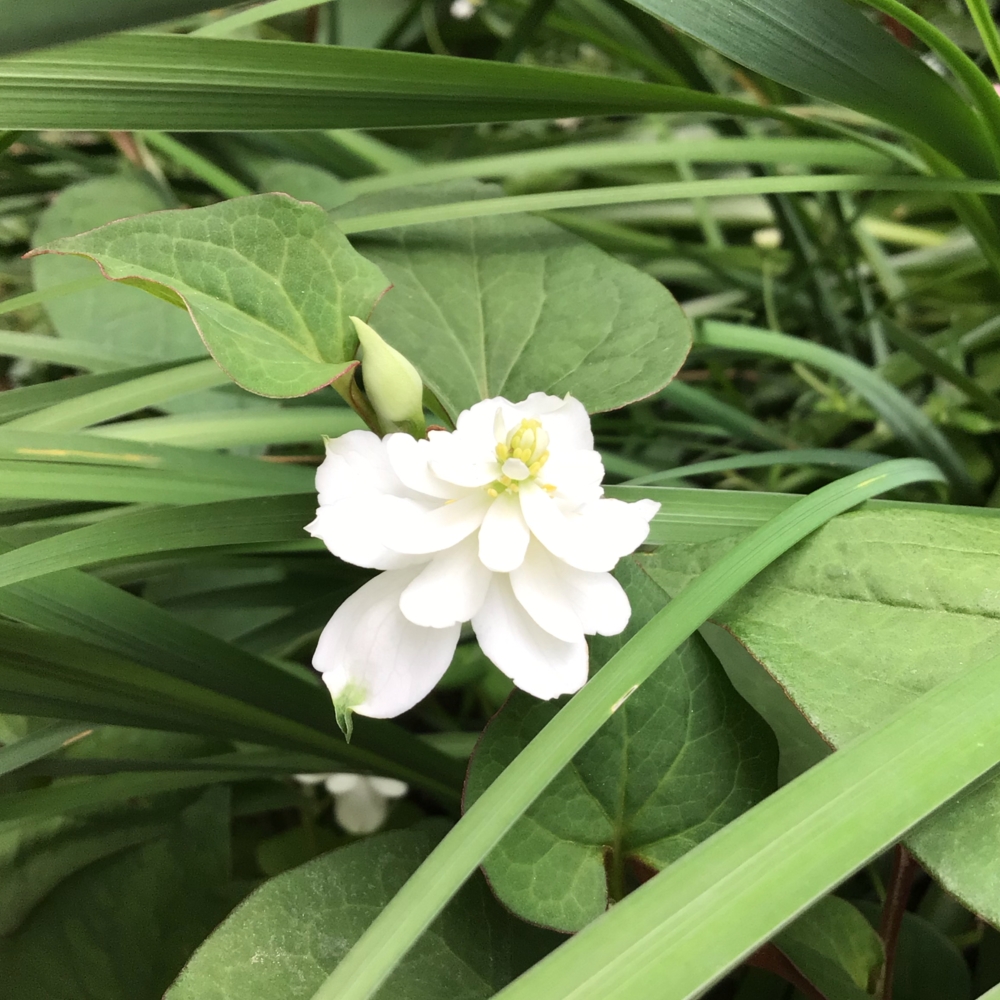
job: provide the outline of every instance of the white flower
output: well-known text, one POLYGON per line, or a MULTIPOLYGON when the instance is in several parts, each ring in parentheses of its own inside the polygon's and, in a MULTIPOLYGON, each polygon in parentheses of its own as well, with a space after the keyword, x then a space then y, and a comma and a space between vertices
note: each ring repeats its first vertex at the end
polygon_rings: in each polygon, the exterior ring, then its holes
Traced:
POLYGON ((484 0, 453 0, 450 9, 451 16, 456 19, 467 20, 473 17, 484 0))
POLYGON ((381 439, 369 431, 353 431, 327 443, 327 457, 317 471, 318 513, 306 529, 346 562, 386 571, 364 585, 341 605, 321 634, 313 660, 344 717, 352 711, 379 718, 397 716, 430 693, 451 662, 463 622, 470 621, 484 653, 522 689, 545 700, 580 689, 588 676, 587 634, 616 635, 626 627, 631 611, 626 594, 609 571, 644 541, 658 504, 648 499, 630 503, 602 497, 603 464, 594 448, 589 418, 580 401, 535 393, 519 404, 499 397, 482 401, 459 415, 455 432, 431 431, 425 441, 398 432, 381 439))
POLYGON ((334 815, 338 824, 347 832, 356 835, 371 833, 381 827, 387 817, 389 801, 402 797, 408 792, 408 785, 396 779, 347 773, 331 773, 327 774, 305 774, 295 775, 296 780, 307 786, 322 783, 334 799, 334 815))

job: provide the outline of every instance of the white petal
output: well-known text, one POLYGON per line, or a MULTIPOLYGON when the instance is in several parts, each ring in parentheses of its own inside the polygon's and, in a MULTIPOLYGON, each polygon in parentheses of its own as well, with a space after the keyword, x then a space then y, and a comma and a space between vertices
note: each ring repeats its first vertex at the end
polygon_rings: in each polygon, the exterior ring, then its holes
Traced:
POLYGON ((613 569, 619 558, 633 551, 645 540, 649 531, 648 522, 659 508, 659 504, 648 500, 626 503, 618 500, 602 498, 584 506, 576 513, 567 513, 535 483, 522 484, 520 493, 522 512, 532 533, 548 550, 571 566, 593 572, 604 572, 613 569))
POLYGON ((458 432, 429 432, 429 467, 437 477, 449 483, 466 489, 484 487, 498 478, 500 474, 500 465, 496 456, 496 444, 491 435, 471 442, 464 436, 459 436, 458 432))
POLYGON ((539 698, 548 699, 578 690, 588 679, 588 651, 586 641, 563 642, 539 627, 516 600, 508 576, 494 575, 484 606, 473 619, 472 624, 484 654, 521 689, 539 698))
POLYGON ((354 430, 326 442, 326 458, 316 471, 316 485, 320 505, 330 504, 347 497, 368 493, 405 494, 405 488, 390 466, 383 443, 372 431, 354 430))
POLYGON ((383 824, 388 814, 387 800, 375 790, 368 781, 361 781, 357 787, 343 794, 336 796, 334 806, 334 816, 339 825, 350 834, 361 835, 373 832, 383 824))
POLYGON ((610 573, 597 573, 578 570, 555 557, 533 539, 522 566, 510 575, 512 588, 518 600, 537 624, 553 635, 565 641, 577 641, 585 634, 615 635, 623 631, 631 615, 629 600, 623 588, 610 573))
POLYGON ((305 530, 322 541, 333 554, 352 564, 373 569, 397 569, 424 561, 422 557, 409 554, 401 554, 388 548, 384 542, 385 529, 400 504, 414 504, 414 501, 384 495, 364 494, 345 498, 319 508, 315 520, 306 526, 305 530))
POLYGON ((377 793, 386 798, 393 799, 405 796, 409 790, 409 786, 405 782, 392 778, 380 776, 371 776, 368 780, 377 793))
POLYGON ((326 782, 330 775, 326 773, 311 773, 309 774, 296 774, 292 777, 300 783, 307 786, 315 785, 326 782))
POLYGON ((540 474, 539 479, 556 487, 556 495, 579 505, 599 499, 603 494, 602 483, 605 471, 599 453, 595 451, 572 450, 553 451, 540 474))
POLYGON ((325 784, 327 789, 331 794, 336 795, 343 794, 357 787, 363 779, 363 776, 353 773, 333 773, 328 775, 325 784))
POLYGON ((455 499, 465 494, 464 490, 442 480, 431 471, 428 464, 430 457, 430 443, 426 440, 416 440, 410 434, 396 433, 385 436, 383 443, 387 458, 393 472, 406 487, 418 493, 441 499, 455 499))
POLYGON ((468 621, 480 608, 487 592, 491 573, 478 559, 478 543, 473 535, 458 545, 435 556, 403 592, 400 601, 400 610, 407 619, 417 625, 441 628, 468 621))
POLYGON ((554 455, 558 452, 577 450, 593 450, 594 443, 589 414, 580 401, 568 395, 563 398, 539 392, 530 394, 526 400, 513 406, 520 418, 538 418, 550 437, 550 450, 554 455))
POLYGON ((430 510, 413 501, 397 500, 391 516, 384 521, 383 534, 386 545, 395 552, 415 554, 428 554, 442 551, 454 546, 474 532, 480 525, 492 500, 485 491, 478 491, 457 500, 443 503, 430 510))
POLYGON ((458 624, 442 629, 420 627, 407 620, 399 609, 400 595, 420 570, 410 568, 386 572, 368 582, 342 604, 322 632, 313 659, 313 666, 323 674, 323 679, 335 700, 350 687, 360 692, 360 699, 350 707, 359 714, 380 718, 394 717, 412 707, 429 693, 447 669, 455 650, 461 630, 458 624))
POLYGON ((495 572, 509 572, 517 568, 523 561, 530 537, 530 532, 521 513, 520 504, 516 495, 507 492, 494 499, 483 520, 478 537, 478 555, 484 566, 495 572))

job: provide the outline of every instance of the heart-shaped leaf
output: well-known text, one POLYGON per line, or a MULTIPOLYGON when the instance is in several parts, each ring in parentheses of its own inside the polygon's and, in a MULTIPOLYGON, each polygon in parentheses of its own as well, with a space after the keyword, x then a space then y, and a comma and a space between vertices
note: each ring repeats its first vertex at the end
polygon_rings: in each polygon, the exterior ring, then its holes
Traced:
MULTIPOLYGON (((656 280, 548 221, 527 215, 506 215, 356 234, 351 240, 386 272, 394 287, 379 303, 370 321, 380 334, 412 361, 452 418, 481 399, 499 395, 518 401, 535 391, 575 395, 592 412, 614 409, 655 392, 668 383, 683 362, 692 343, 689 323, 671 294, 656 280)), ((499 189, 474 182, 454 182, 371 195, 342 206, 333 214, 341 218, 451 201, 495 196, 499 189)))
MULTIPOLYGON (((662 869, 768 794, 776 784, 776 746, 768 727, 736 693, 707 644, 696 635, 674 654, 630 697, 538 799, 489 856, 484 867, 493 890, 506 906, 530 921, 569 932, 583 927, 650 872, 662 869)), ((470 805, 562 706, 515 692, 487 728, 470 764, 464 803, 470 805)), ((667 602, 665 593, 630 559, 616 570, 634 607, 629 629, 618 637, 592 640, 592 660, 603 663, 667 602)))
MULTIPOLYGON (((1000 652, 1000 512, 977 509, 865 509, 834 519, 762 573, 714 616, 783 687, 789 698, 827 742, 836 748, 880 724, 922 693, 1000 652)), ((907 842, 946 888, 972 909, 1000 927, 1000 865, 997 861, 995 819, 1000 806, 1000 779, 993 777, 968 789, 916 828, 907 842)), ((740 539, 739 533, 713 542, 665 545, 652 555, 637 557, 657 582, 672 595, 740 539)), ((769 719, 772 711, 765 698, 753 704, 769 719)))
POLYGON ((378 267, 359 255, 319 206, 299 202, 277 193, 235 199, 200 209, 164 211, 111 223, 81 235, 59 239, 31 252, 70 254, 94 259, 108 278, 137 286, 187 308, 212 355, 239 385, 260 395, 280 397, 302 395, 327 385, 353 365, 357 341, 349 316, 366 316, 388 283, 378 267))

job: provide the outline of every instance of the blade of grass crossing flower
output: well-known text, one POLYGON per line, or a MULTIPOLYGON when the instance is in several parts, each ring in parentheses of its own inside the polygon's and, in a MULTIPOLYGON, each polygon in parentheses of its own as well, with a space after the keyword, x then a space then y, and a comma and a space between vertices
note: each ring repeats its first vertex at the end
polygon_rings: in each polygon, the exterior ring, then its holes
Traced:
POLYGON ((877 494, 911 482, 940 479, 940 472, 928 462, 911 459, 884 463, 824 487, 770 520, 687 586, 604 666, 504 771, 421 866, 314 995, 313 1000, 368 1000, 448 901, 512 825, 628 695, 726 600, 782 553, 832 517, 877 494))
POLYGON ((0 775, 7 774, 43 758, 61 749, 68 744, 86 736, 92 731, 91 727, 77 723, 66 723, 59 722, 48 724, 30 733, 18 740, 0 747, 0 775))
POLYGON ((1000 657, 995 657, 929 692, 886 724, 829 757, 691 851, 497 995, 504 1000, 523 1000, 543 996, 550 1000, 626 1000, 654 995, 663 1000, 684 1000, 698 995, 765 940, 1000 760, 1000 657))
POLYGON ((824 346, 800 339, 751 327, 714 321, 705 321, 695 333, 696 344, 800 361, 817 367, 843 380, 862 396, 877 412, 898 437, 916 451, 937 463, 947 475, 957 494, 962 500, 975 499, 978 489, 965 463, 926 414, 893 386, 871 369, 847 356, 824 346))

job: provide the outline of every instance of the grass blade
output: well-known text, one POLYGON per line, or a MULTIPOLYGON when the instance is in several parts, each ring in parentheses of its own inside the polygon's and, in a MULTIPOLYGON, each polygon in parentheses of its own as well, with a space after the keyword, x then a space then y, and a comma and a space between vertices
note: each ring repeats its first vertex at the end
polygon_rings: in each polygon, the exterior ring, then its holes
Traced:
POLYGON ((801 361, 819 368, 842 379, 863 397, 876 410, 898 437, 916 451, 937 463, 946 473, 958 496, 963 499, 976 499, 978 489, 964 462, 930 418, 897 389, 868 367, 838 351, 801 339, 750 327, 708 320, 696 331, 695 342, 703 345, 801 361))
POLYGON ((93 729, 78 723, 59 723, 49 724, 36 730, 16 741, 0 747, 0 776, 4 775, 33 763, 59 750, 70 743, 88 735, 93 729))
POLYGON ((3 127, 37 130, 51 128, 175 131, 232 130, 280 130, 407 126, 666 111, 706 111, 729 115, 789 118, 783 112, 681 88, 588 74, 480 60, 301 43, 205 38, 168 34, 127 34, 85 41, 73 45, 0 60, 0 102, 3 127))

